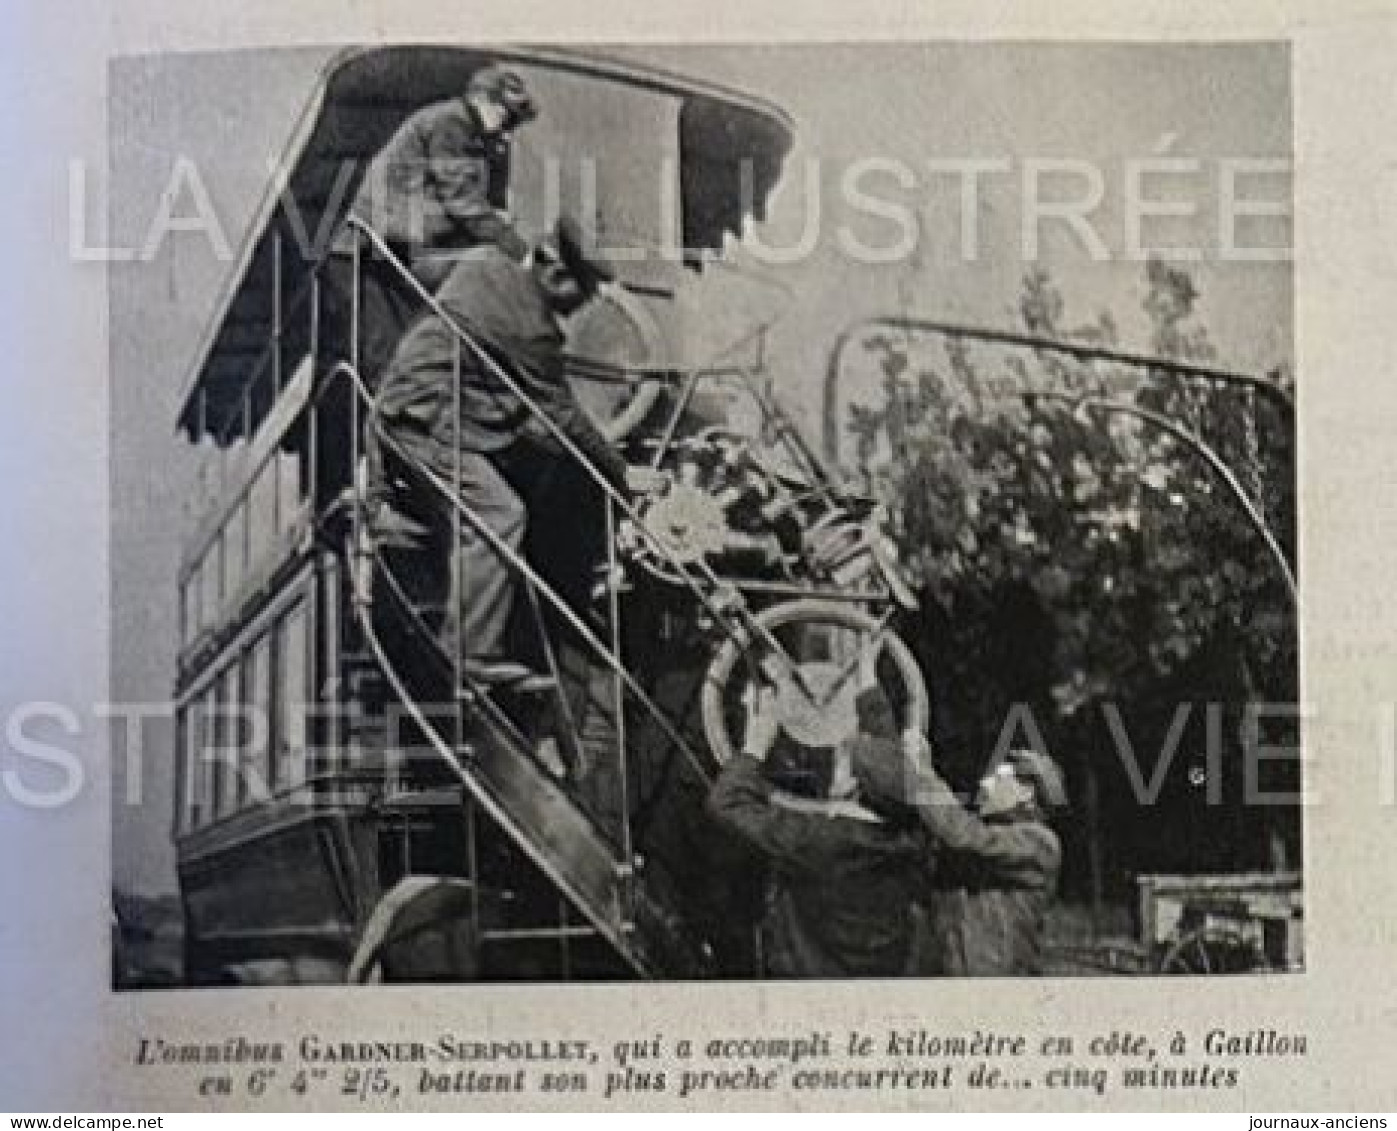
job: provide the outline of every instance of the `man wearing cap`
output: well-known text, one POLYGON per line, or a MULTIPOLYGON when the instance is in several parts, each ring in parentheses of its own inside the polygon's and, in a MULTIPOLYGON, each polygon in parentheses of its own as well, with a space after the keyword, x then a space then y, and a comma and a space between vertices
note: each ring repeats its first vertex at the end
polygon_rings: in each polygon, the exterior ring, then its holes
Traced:
MULTIPOLYGON (((562 319, 577 311, 614 275, 609 264, 586 250, 579 226, 564 218, 520 263, 495 246, 457 263, 436 295, 447 316, 487 352, 488 360, 479 356, 442 317, 432 313, 419 320, 401 341, 387 369, 375 407, 372 430, 381 447, 386 499, 373 523, 380 544, 390 543, 415 522, 430 550, 455 560, 442 635, 449 650, 459 647, 469 676, 477 682, 527 690, 540 682, 527 667, 507 657, 507 632, 515 589, 514 573, 487 538, 462 517, 459 544, 452 549, 454 508, 419 472, 423 466, 448 486, 457 482, 460 498, 505 547, 522 552, 529 508, 544 479, 570 460, 556 434, 523 401, 521 391, 612 485, 625 487, 626 461, 601 435, 574 398, 564 374, 562 319), (501 370, 520 391, 501 378, 501 370)), ((577 498, 575 511, 590 499, 577 498)))
MULTIPOLYGON (((475 248, 494 245, 516 260, 522 260, 529 249, 506 215, 510 144, 513 133, 538 115, 535 104, 518 73, 501 67, 488 65, 473 74, 464 95, 428 105, 410 114, 371 161, 348 213, 372 228, 428 291, 436 291, 457 260, 475 248)), ((374 387, 396 344, 421 305, 419 292, 367 244, 360 244, 358 372, 374 387)), ((344 230, 325 266, 330 318, 348 327, 355 232, 344 230)))
MULTIPOLYGON (((846 745, 834 751, 825 798, 805 798, 780 789, 765 768, 780 731, 775 693, 768 687, 752 687, 743 748, 723 768, 710 793, 707 809, 718 823, 757 851, 770 868, 765 914, 761 926, 766 973, 779 978, 895 977, 907 973, 913 945, 913 902, 926 859, 923 840, 911 822, 882 817, 860 802, 846 745)), ((859 715, 866 720, 876 706, 860 694, 859 715)))
POLYGON ((1032 750, 1016 750, 994 760, 978 787, 972 810, 966 807, 931 765, 928 742, 920 732, 910 731, 899 741, 868 737, 854 743, 853 770, 873 806, 913 811, 929 836, 937 855, 932 889, 925 901, 925 927, 914 972, 924 975, 981 976, 1040 975, 1044 916, 1056 890, 1061 860, 1060 843, 1047 818, 1065 802, 1061 773, 1050 757, 1032 750))
POLYGON ((531 96, 517 72, 491 65, 474 73, 463 96, 428 105, 409 116, 371 163, 350 212, 372 226, 389 245, 406 252, 418 277, 431 289, 443 281, 453 262, 452 252, 488 244, 497 245, 516 260, 522 260, 528 248, 506 217, 510 137, 517 128, 536 118, 537 111, 531 96))

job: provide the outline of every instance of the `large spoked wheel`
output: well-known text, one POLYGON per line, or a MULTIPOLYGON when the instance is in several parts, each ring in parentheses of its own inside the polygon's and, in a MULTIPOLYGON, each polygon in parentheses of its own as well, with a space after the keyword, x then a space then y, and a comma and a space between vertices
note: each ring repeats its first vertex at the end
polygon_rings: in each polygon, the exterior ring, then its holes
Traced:
POLYGON ((1163 974, 1190 976, 1240 974, 1264 971, 1267 967, 1264 959, 1253 945, 1235 931, 1220 927, 1210 926, 1188 932, 1167 949, 1159 963, 1159 972, 1163 974))
POLYGON ((642 302, 621 288, 610 288, 580 310, 569 324, 567 338, 569 384, 580 405, 608 441, 616 442, 625 438, 647 418, 662 391, 662 382, 650 377, 627 377, 627 371, 647 370, 658 366, 664 350, 660 329, 642 302))
POLYGON ((447 876, 413 875, 400 881, 380 899, 365 924, 345 977, 351 985, 373 982, 473 981, 479 977, 481 966, 480 940, 472 918, 472 888, 463 879, 447 876))
POLYGON ((760 630, 751 630, 722 644, 706 672, 702 693, 702 719, 710 749, 720 765, 735 754, 744 726, 746 691, 758 682, 769 682, 782 665, 775 660, 774 641, 790 660, 797 678, 780 679, 777 688, 777 707, 783 740, 807 750, 833 750, 858 733, 859 661, 866 649, 880 647, 876 672, 878 685, 900 728, 915 727, 925 732, 929 717, 929 703, 924 678, 907 645, 872 614, 855 605, 816 599, 801 599, 773 606, 754 616, 760 630))

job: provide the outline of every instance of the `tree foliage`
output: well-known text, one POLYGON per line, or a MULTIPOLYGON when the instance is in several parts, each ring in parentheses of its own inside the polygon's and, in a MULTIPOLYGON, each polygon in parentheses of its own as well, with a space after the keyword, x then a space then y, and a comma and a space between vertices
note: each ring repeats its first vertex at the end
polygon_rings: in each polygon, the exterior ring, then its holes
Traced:
MULTIPOLYGON (((942 709, 940 725, 952 748, 984 751, 996 741, 1013 704, 1027 704, 1042 727, 1058 726, 1088 705, 1107 701, 1134 707, 1197 686, 1199 668, 1225 672, 1226 696, 1294 701, 1294 609, 1277 564, 1232 491, 1189 444, 1125 411, 1082 410, 1084 394, 1161 415, 1211 447, 1230 466, 1288 554, 1293 543, 1293 423, 1281 401, 1238 384, 1180 377, 1174 370, 1083 361, 1052 351, 978 346, 964 340, 879 328, 861 341, 867 374, 879 387, 846 407, 844 425, 859 470, 890 509, 896 538, 930 609, 920 645, 942 709)), ((1152 260, 1145 269, 1143 309, 1152 330, 1151 351, 1162 358, 1211 362, 1216 352, 1197 314, 1198 289, 1186 271, 1152 260)), ((1017 314, 1024 330, 1035 335, 1109 346, 1116 343, 1117 325, 1109 311, 1075 328, 1067 324, 1066 301, 1046 271, 1037 268, 1024 276, 1017 314)))

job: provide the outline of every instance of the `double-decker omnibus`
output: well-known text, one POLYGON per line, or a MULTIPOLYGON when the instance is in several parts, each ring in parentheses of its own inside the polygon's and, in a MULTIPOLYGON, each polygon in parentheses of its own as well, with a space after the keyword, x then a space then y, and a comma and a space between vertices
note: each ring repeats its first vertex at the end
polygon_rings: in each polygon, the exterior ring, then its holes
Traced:
POLYGON ((208 505, 186 542, 181 569, 176 841, 186 925, 188 979, 196 983, 343 980, 383 895, 410 876, 449 877, 463 909, 454 970, 459 978, 686 977, 756 972, 751 908, 716 871, 726 850, 703 824, 704 776, 730 747, 743 667, 753 648, 777 654, 807 701, 787 704, 786 723, 812 746, 831 746, 852 723, 846 686, 851 639, 885 638, 911 709, 926 712, 919 676, 888 624, 898 591, 865 509, 844 495, 747 368, 731 363, 701 371, 683 363, 687 297, 728 240, 763 209, 791 142, 791 124, 778 108, 737 92, 586 54, 432 46, 350 50, 326 67, 240 253, 200 347, 177 427, 203 453, 208 505), (363 533, 361 452, 372 393, 357 370, 357 276, 347 295, 331 286, 324 265, 349 240, 356 272, 369 255, 403 269, 369 226, 345 214, 368 161, 412 110, 462 92, 476 69, 496 62, 519 70, 544 110, 513 142, 507 208, 522 231, 540 233, 564 209, 657 254, 619 261, 621 278, 568 329, 582 402, 631 459, 664 472, 671 487, 649 500, 608 499, 609 592, 600 629, 524 561, 513 562, 532 604, 594 651, 611 704, 608 759, 577 789, 580 723, 561 694, 551 709, 574 772, 542 757, 531 709, 468 686, 425 629, 425 615, 363 533), (724 378, 755 394, 757 429, 771 445, 750 444, 724 422, 724 378), (619 607, 634 588, 660 595, 625 625, 619 607), (639 579, 620 581, 617 546, 633 545, 639 579), (665 684, 679 670, 689 672, 682 692, 665 684))

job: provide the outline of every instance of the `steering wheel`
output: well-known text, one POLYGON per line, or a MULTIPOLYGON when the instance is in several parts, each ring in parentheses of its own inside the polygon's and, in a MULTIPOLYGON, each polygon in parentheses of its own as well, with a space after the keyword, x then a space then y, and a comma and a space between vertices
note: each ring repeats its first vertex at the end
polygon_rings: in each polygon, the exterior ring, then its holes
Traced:
POLYGON ((878 687, 900 716, 900 729, 915 728, 925 733, 929 720, 929 698, 922 673, 906 644, 877 618, 855 604, 821 599, 798 599, 769 607, 754 616, 759 630, 726 640, 714 655, 705 675, 701 696, 702 721, 712 753, 720 765, 729 761, 736 749, 734 736, 742 726, 745 693, 762 672, 786 665, 773 651, 773 639, 789 659, 788 677, 778 687, 777 708, 783 733, 800 746, 813 749, 834 748, 857 735, 859 722, 855 704, 860 692, 858 673, 861 650, 878 645, 882 646, 877 671, 878 687))

